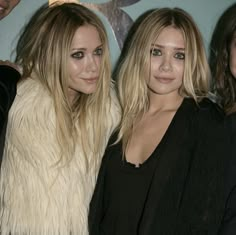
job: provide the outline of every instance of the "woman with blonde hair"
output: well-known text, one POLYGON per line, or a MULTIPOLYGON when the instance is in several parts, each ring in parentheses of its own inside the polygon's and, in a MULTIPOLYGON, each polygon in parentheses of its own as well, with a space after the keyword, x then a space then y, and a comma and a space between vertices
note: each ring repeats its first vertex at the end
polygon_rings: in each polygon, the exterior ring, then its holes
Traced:
POLYGON ((90 10, 78 4, 71 3, 44 5, 35 13, 26 26, 18 42, 16 62, 23 68, 22 78, 17 88, 17 94, 9 114, 0 179, 0 235, 38 235, 60 235, 88 235, 87 216, 89 203, 95 184, 98 168, 109 137, 119 122, 119 106, 112 86, 108 42, 105 29, 99 18, 90 10))
POLYGON ((216 104, 208 100, 210 77, 209 68, 201 35, 191 16, 183 10, 178 8, 163 8, 147 12, 138 20, 127 39, 128 43, 117 70, 119 93, 122 109, 122 119, 118 131, 111 137, 109 146, 106 151, 103 159, 93 197, 90 205, 89 222, 89 230, 91 235, 137 235, 144 235, 163 234, 168 235, 217 234, 222 215, 223 201, 223 183, 224 161, 223 155, 225 150, 223 120, 223 114, 216 104))

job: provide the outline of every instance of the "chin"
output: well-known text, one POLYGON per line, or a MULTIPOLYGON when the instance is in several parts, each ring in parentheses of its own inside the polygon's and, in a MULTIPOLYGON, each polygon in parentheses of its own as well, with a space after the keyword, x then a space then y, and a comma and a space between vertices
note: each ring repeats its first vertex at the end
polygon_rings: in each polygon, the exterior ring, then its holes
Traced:
POLYGON ((96 87, 95 89, 91 89, 85 90, 81 93, 88 94, 86 95, 92 94, 96 92, 96 87))

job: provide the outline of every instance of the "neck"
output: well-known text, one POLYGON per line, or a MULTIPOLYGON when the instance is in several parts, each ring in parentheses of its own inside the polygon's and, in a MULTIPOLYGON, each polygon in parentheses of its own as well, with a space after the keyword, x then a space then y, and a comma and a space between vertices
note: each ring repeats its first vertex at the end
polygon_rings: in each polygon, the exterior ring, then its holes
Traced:
POLYGON ((149 94, 149 101, 150 102, 148 112, 152 113, 162 111, 171 110, 175 110, 179 107, 183 100, 183 97, 178 94, 179 93, 176 93, 167 95, 149 94))

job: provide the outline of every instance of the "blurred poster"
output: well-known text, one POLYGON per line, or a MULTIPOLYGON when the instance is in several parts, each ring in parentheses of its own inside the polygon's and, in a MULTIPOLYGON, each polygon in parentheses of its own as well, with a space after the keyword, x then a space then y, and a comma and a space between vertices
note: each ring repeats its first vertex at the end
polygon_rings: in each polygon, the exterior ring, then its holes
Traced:
MULTIPOLYGON (((98 4, 94 3, 83 3, 83 1, 75 0, 60 0, 59 2, 75 2, 83 5, 93 10, 100 12, 107 20, 113 32, 116 41, 120 49, 123 47, 123 44, 128 31, 133 22, 132 18, 125 12, 122 8, 130 6, 140 1, 141 0, 114 0, 103 3, 98 4)), ((49 0, 49 4, 50 4, 57 1, 58 2, 58 0, 49 0)))

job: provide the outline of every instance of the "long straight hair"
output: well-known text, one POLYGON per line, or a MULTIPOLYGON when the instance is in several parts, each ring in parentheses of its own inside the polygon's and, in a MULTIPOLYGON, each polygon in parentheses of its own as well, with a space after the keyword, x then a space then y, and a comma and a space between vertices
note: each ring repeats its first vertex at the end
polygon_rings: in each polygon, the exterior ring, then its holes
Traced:
POLYGON ((134 124, 142 114, 148 110, 149 106, 148 89, 146 80, 146 76, 150 76, 150 64, 151 66, 150 51, 152 46, 164 28, 171 26, 177 29, 182 33, 185 44, 185 58, 183 82, 182 86, 179 91, 183 97, 192 97, 197 103, 204 97, 208 96, 210 79, 210 71, 203 42, 200 31, 190 15, 181 9, 177 8, 172 9, 168 8, 162 8, 160 9, 150 10, 139 18, 131 30, 132 34, 130 39, 128 35, 128 42, 127 47, 125 47, 126 52, 121 56, 120 63, 116 71, 116 78, 118 81, 119 96, 121 103, 123 114, 119 133, 118 140, 122 139, 124 152, 126 148, 131 135, 134 124))
POLYGON ((34 79, 41 83, 48 91, 53 100, 56 114, 56 131, 58 143, 62 152, 60 160, 67 163, 71 158, 75 146, 80 139, 83 150, 86 156, 91 152, 95 154, 101 149, 105 131, 105 125, 104 121, 106 116, 105 109, 106 104, 111 99, 109 94, 111 79, 111 69, 107 35, 104 26, 99 18, 89 9, 81 5, 74 3, 64 3, 62 4, 44 5, 34 14, 29 22, 25 27, 18 42, 16 50, 16 62, 22 66, 23 70, 23 80, 30 78, 34 79), (67 67, 71 43, 75 33, 78 28, 85 25, 92 25, 97 29, 102 43, 103 52, 98 83, 96 91, 92 94, 87 95, 80 92, 72 108, 69 103, 68 94, 68 84, 69 72, 67 67), (75 137, 75 123, 79 123, 81 135, 75 137), (93 133, 87 131, 91 124, 93 133))

